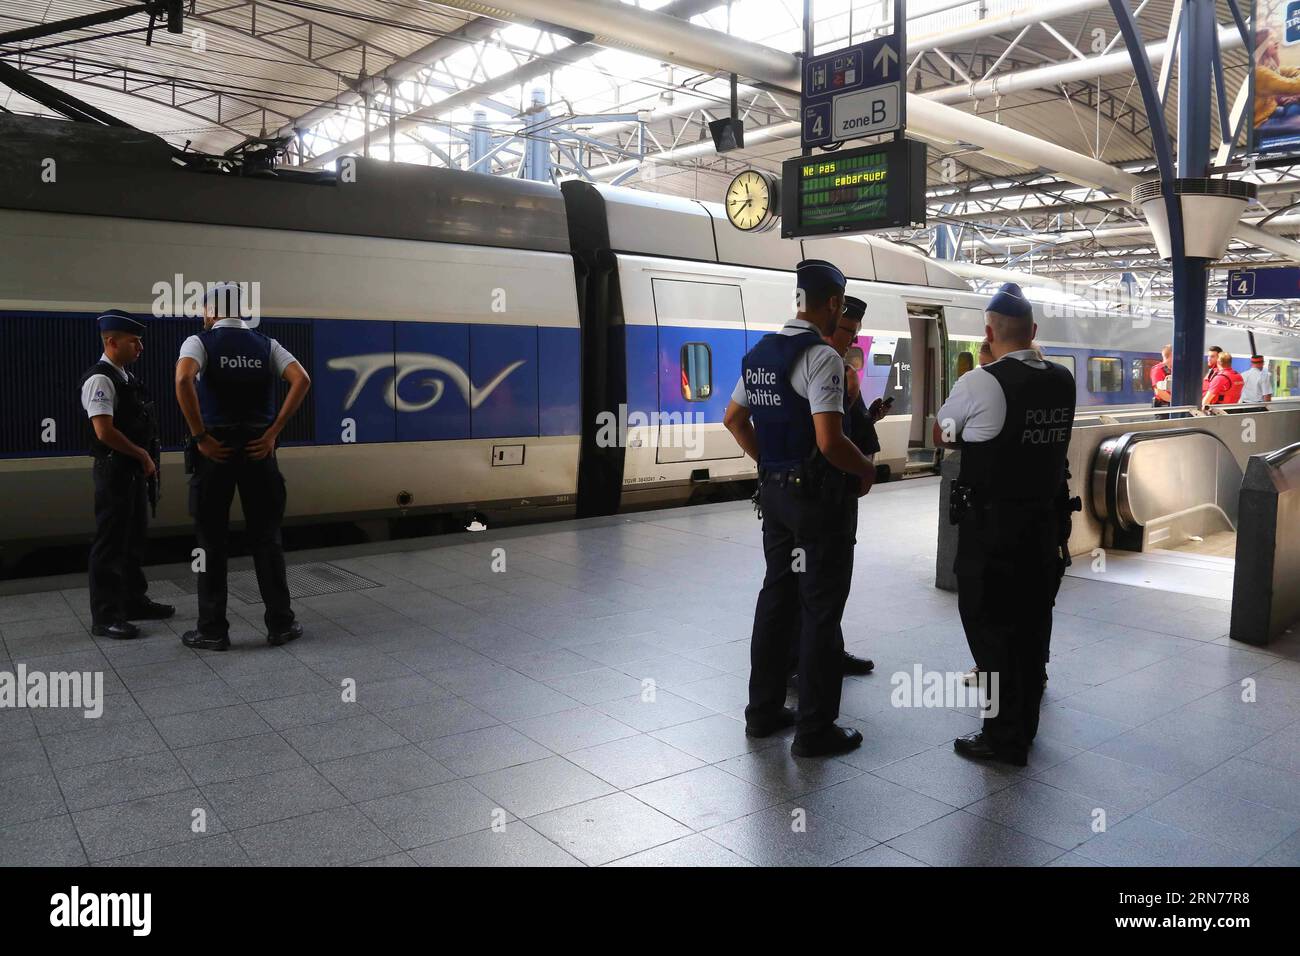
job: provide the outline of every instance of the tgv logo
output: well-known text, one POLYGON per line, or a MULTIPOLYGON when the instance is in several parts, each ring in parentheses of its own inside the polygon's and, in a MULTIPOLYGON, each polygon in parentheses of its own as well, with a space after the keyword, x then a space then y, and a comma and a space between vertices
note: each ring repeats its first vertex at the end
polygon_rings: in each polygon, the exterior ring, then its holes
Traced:
POLYGON ((356 377, 345 398, 344 411, 349 410, 354 404, 368 381, 378 372, 389 369, 394 370, 383 395, 389 407, 402 412, 418 412, 433 407, 443 396, 446 384, 442 379, 429 377, 420 379, 419 384, 432 390, 430 396, 422 402, 413 402, 402 399, 397 392, 400 385, 410 374, 427 371, 442 374, 457 387, 471 409, 477 409, 511 373, 524 364, 524 360, 513 361, 482 387, 474 385, 466 371, 456 363, 442 356, 424 353, 384 353, 335 358, 325 363, 332 371, 351 371, 356 377))

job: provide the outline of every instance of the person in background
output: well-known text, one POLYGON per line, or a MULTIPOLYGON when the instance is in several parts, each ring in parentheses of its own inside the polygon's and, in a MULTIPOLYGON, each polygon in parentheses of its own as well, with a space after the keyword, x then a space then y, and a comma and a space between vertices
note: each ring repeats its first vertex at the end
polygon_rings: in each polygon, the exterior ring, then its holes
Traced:
POLYGON ((1153 392, 1152 407, 1169 407, 1171 402, 1172 345, 1166 345, 1161 349, 1162 361, 1151 368, 1150 377, 1153 392))
POLYGON ((1265 366, 1265 361, 1263 355, 1251 355, 1251 368, 1242 374, 1243 384, 1241 399, 1242 403, 1264 403, 1272 401, 1272 385, 1271 374, 1265 366))
POLYGON ((1218 359, 1223 350, 1218 346, 1211 346, 1208 351, 1207 356, 1207 367, 1204 375, 1203 384, 1203 397, 1218 373, 1218 359))
POLYGON ((956 376, 959 380, 965 374, 973 370, 975 366, 975 356, 969 352, 964 351, 957 354, 956 369, 956 376))
POLYGON ((978 366, 982 368, 993 361, 991 343, 986 339, 981 343, 977 359, 978 366))
POLYGON ((1232 355, 1221 350, 1218 355, 1219 370, 1206 387, 1203 399, 1203 408, 1207 410, 1213 406, 1235 405, 1241 401, 1244 385, 1243 376, 1231 366, 1232 355))

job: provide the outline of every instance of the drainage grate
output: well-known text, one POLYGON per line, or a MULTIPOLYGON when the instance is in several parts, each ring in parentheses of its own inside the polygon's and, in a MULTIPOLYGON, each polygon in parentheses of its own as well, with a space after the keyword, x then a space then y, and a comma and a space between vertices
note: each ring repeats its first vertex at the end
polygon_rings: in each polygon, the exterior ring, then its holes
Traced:
MULTIPOLYGON (((287 569, 287 580, 291 597, 297 599, 357 591, 382 586, 375 582, 327 563, 317 562, 290 566, 287 569)), ((228 594, 248 604, 262 604, 254 571, 241 571, 228 574, 228 594)), ((195 593, 197 580, 194 575, 174 582, 186 593, 195 593)))

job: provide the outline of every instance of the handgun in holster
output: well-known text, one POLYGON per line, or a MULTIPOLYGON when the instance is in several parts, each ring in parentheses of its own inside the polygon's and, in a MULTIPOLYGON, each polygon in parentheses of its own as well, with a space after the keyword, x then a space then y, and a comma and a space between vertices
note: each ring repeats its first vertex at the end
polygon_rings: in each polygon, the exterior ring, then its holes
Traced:
POLYGON ((955 481, 950 486, 949 509, 948 515, 950 524, 958 526, 969 512, 972 506, 974 498, 974 490, 972 486, 955 481))

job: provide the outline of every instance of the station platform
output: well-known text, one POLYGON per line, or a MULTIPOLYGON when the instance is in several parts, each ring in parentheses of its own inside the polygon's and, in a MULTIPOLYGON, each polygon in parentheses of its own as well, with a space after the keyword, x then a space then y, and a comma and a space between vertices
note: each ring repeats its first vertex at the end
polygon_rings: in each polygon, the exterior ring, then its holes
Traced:
POLYGON ((178 604, 176 619, 145 624, 146 637, 121 643, 89 636, 85 587, 45 590, 11 581, 0 601, 1 670, 103 671, 106 699, 98 720, 69 709, 0 709, 0 864, 107 865, 1025 865, 1300 865, 1300 633, 1259 650, 1229 643, 1226 600, 1070 575, 1058 600, 1041 731, 1026 769, 986 766, 955 755, 951 739, 979 728, 974 709, 891 706, 891 677, 921 671, 962 672, 971 664, 952 595, 933 588, 939 480, 915 479, 880 486, 862 501, 854 586, 843 625, 849 649, 876 660, 875 674, 845 681, 842 717, 865 734, 862 748, 840 759, 793 759, 788 737, 754 741, 743 735, 750 623, 763 565, 758 526, 749 503, 731 503, 290 555, 304 638, 279 650, 266 645, 249 575, 232 576, 232 650, 194 653, 177 640, 197 613, 187 568, 153 569, 153 598, 178 604))

